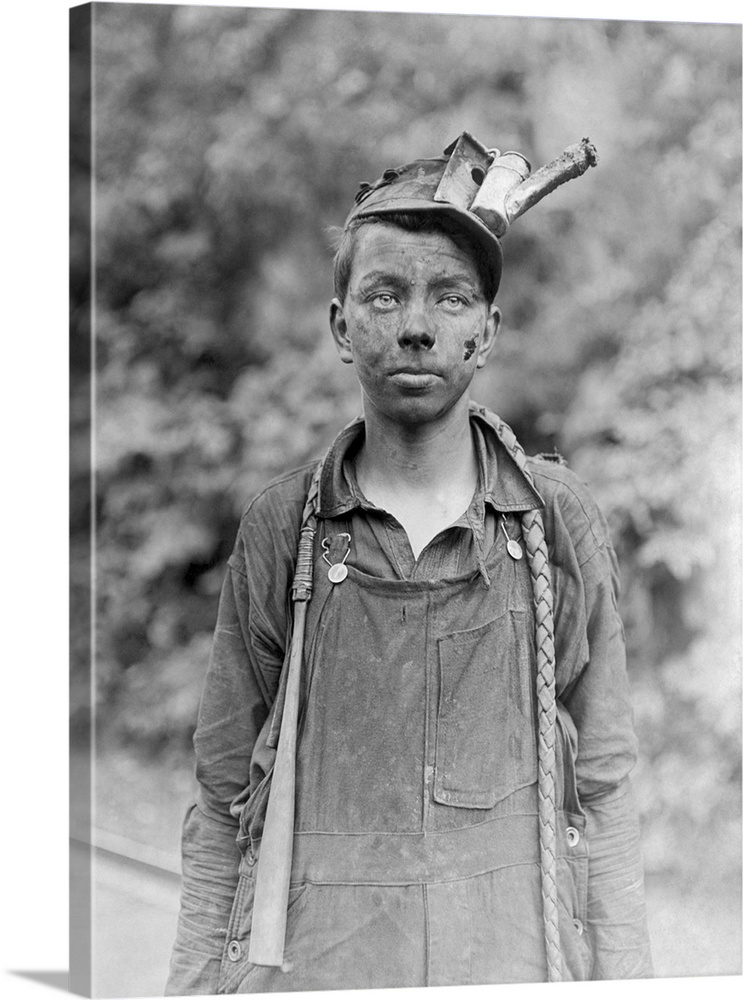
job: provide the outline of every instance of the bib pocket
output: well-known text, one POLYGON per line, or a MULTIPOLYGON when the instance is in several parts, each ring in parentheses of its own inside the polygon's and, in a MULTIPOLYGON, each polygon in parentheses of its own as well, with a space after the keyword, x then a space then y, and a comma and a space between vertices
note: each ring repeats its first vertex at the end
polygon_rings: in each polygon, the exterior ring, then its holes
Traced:
POLYGON ((436 802, 457 807, 482 809, 489 808, 515 791, 537 780, 537 771, 531 634, 525 610, 507 610, 491 621, 477 628, 444 636, 438 640, 440 683, 437 722, 433 795, 436 802))

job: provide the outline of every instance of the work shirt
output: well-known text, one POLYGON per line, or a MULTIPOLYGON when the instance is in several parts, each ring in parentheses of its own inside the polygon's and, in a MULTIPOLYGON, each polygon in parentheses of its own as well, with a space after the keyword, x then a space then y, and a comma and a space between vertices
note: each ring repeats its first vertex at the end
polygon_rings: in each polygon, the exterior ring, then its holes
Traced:
POLYGON ((528 561, 508 555, 507 539, 521 542, 519 514, 541 508, 549 547, 554 597, 557 721, 557 840, 560 937, 565 979, 646 977, 652 975, 646 927, 637 817, 627 777, 637 757, 621 628, 616 606, 617 566, 604 519, 584 486, 570 470, 550 459, 529 459, 533 486, 501 443, 494 415, 472 403, 471 426, 479 467, 478 489, 464 514, 415 556, 400 522, 365 499, 356 479, 353 460, 363 441, 363 420, 341 431, 327 457, 319 486, 314 593, 308 610, 298 735, 295 833, 284 967, 254 966, 247 961, 255 877, 280 723, 291 612, 290 597, 302 513, 314 465, 277 479, 255 498, 243 517, 224 584, 213 648, 194 740, 200 792, 184 823, 182 904, 167 993, 221 993, 534 981, 546 979, 541 900, 538 829, 534 617, 528 561), (328 579, 329 566, 342 561, 349 573, 339 584, 328 579))

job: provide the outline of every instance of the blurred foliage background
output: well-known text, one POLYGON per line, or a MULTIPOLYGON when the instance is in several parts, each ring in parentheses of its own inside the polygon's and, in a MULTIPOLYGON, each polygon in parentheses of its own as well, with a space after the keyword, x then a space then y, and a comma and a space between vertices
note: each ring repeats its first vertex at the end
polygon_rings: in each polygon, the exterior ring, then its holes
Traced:
MULTIPOLYGON (((690 880, 713 870, 740 879, 741 41, 736 26, 266 9, 94 4, 95 296, 96 643, 95 712, 99 745, 175 770, 190 768, 190 744, 222 577, 241 513, 254 492, 274 475, 320 454, 360 403, 352 372, 337 361, 327 329, 332 250, 328 227, 342 225, 359 183, 413 158, 436 155, 465 128, 489 145, 520 150, 538 167, 586 135, 599 149, 599 168, 553 194, 516 224, 505 241, 504 326, 497 355, 475 381, 473 395, 509 421, 529 452, 557 447, 590 485, 609 518, 622 567, 623 605, 642 759, 636 773, 649 873, 690 880)), ((73 600, 85 604, 83 562, 91 512, 83 473, 73 483, 73 600)), ((88 695, 82 639, 78 664, 73 655, 73 735, 85 742, 88 695)), ((73 352, 73 437, 84 439, 87 351, 73 352)), ((83 240, 72 223, 73 307, 85 298, 83 240)))

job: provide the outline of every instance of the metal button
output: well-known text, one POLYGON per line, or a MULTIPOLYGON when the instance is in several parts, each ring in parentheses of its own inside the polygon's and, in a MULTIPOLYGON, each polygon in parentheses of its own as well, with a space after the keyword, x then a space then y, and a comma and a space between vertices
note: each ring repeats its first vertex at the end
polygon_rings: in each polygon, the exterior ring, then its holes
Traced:
POLYGON ((249 850, 246 857, 246 861, 247 865, 252 867, 256 862, 256 857, 252 850, 249 850))
POLYGON ((575 929, 578 935, 583 935, 584 931, 584 926, 581 920, 576 917, 573 922, 575 929))
POLYGON ((230 961, 235 962, 241 958, 242 950, 239 941, 234 940, 229 943, 227 952, 230 961))
POLYGON ((578 830, 573 827, 568 827, 566 831, 566 836, 567 842, 570 847, 573 847, 577 845, 580 839, 580 835, 578 830))

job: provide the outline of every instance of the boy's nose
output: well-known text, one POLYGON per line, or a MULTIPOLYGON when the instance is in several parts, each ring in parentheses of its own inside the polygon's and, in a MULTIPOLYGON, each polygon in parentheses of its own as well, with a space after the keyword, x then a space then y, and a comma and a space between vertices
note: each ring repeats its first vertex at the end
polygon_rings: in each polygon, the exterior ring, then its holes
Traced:
POLYGON ((435 343, 435 332, 425 307, 414 305, 407 310, 398 335, 398 342, 401 347, 421 349, 430 349, 435 343))

